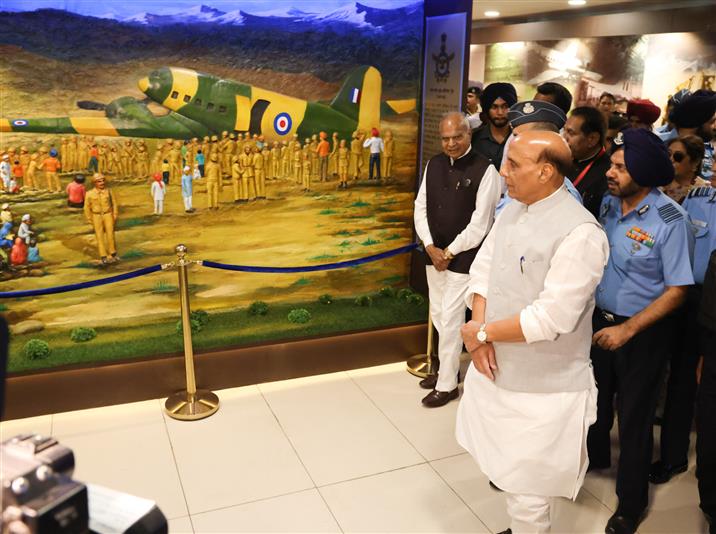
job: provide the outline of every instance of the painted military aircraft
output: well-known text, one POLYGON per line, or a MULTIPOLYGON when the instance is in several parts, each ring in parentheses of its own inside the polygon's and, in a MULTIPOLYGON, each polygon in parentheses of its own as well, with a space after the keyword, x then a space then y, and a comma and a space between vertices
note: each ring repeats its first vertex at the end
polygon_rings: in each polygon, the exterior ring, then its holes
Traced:
POLYGON ((343 138, 350 138, 351 133, 357 129, 367 130, 380 125, 381 115, 388 116, 415 110, 415 99, 381 101, 382 79, 380 72, 372 66, 360 66, 349 73, 342 87, 329 104, 307 101, 249 85, 184 68, 172 67, 159 68, 138 82, 139 88, 146 96, 142 101, 126 95, 106 104, 84 101, 77 102, 79 108, 104 111, 104 117, 20 118, 0 118, 0 132, 20 132, 186 139, 220 134, 224 131, 264 135, 267 140, 288 140, 296 133, 301 140, 319 131, 336 132, 343 138), (159 104, 169 111, 161 116, 152 112, 149 104, 159 104))

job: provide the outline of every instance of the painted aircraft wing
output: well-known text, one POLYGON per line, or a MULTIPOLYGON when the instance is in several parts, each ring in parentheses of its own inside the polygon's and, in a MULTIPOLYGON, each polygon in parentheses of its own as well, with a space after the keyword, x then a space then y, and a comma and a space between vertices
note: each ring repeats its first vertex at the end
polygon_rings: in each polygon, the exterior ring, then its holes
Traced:
POLYGON ((188 139, 194 137, 201 137, 214 133, 202 124, 172 112, 161 116, 156 116, 147 108, 146 104, 131 97, 122 97, 109 104, 106 108, 104 117, 17 118, 0 118, 0 132, 75 134, 105 136, 188 139))

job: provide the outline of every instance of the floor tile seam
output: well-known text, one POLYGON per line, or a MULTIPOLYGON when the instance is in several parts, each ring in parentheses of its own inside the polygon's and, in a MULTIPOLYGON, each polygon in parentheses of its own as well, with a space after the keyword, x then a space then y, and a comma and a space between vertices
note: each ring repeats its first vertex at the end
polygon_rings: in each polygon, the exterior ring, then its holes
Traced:
POLYGON ((240 502, 214 508, 189 513, 190 517, 194 517, 239 507, 271 500, 298 494, 313 490, 318 490, 316 486, 312 487, 303 488, 279 494, 266 496, 255 499, 240 502))
POLYGON ((585 486, 583 485, 581 489, 585 491, 590 495, 598 502, 611 512, 614 513, 615 510, 607 503, 603 502, 596 494, 591 491, 585 486))
POLYGON ((329 482, 324 484, 317 485, 316 488, 319 489, 331 487, 337 485, 369 478, 399 471, 408 469, 419 466, 428 464, 429 462, 425 461, 401 466, 372 473, 358 476, 338 481, 329 482))
POLYGON ((403 438, 415 451, 419 456, 425 460, 425 462, 429 462, 429 461, 401 430, 393 420, 388 416, 368 393, 362 388, 358 382, 353 379, 353 377, 348 377, 353 381, 356 386, 370 402, 383 416, 390 424, 403 438))
POLYGON ((294 444, 268 400, 262 391, 259 391, 260 395, 279 428, 290 446, 294 454, 298 460, 312 484, 314 488, 318 488, 313 477, 304 462, 294 444))
POLYGON ((300 463, 309 479, 313 485, 313 489, 315 489, 320 497, 339 530, 343 533, 344 531, 333 511, 322 494, 318 489, 317 485, 313 477, 288 433, 282 424, 276 413, 265 395, 263 390, 259 387, 258 389, 261 396, 270 412, 271 413, 285 438, 288 442, 296 457, 300 463))
POLYGON ((163 426, 166 434, 175 468, 186 510, 192 530, 192 532, 195 532, 193 522, 191 518, 190 509, 182 478, 172 440, 169 430, 166 418, 162 412, 161 414, 163 426))
MULTIPOLYGON (((98 436, 112 432, 136 429, 153 426, 160 426, 164 424, 164 419, 158 421, 139 423, 132 424, 127 426, 107 428, 96 430, 90 430, 78 432, 59 432, 57 436, 53 435, 56 439, 65 438, 84 437, 92 435, 98 435, 98 436)), ((51 429, 54 434, 55 429, 53 423, 51 429)))
POLYGON ((465 451, 457 453, 432 459, 430 459, 427 461, 431 463, 433 462, 437 462, 454 458, 465 455, 469 455, 470 454, 466 451, 465 451))
POLYGON ((481 518, 477 513, 462 497, 458 492, 441 474, 429 461, 428 464, 435 473, 443 482, 453 493, 478 520, 483 526, 487 531, 494 534, 493 532, 481 518))

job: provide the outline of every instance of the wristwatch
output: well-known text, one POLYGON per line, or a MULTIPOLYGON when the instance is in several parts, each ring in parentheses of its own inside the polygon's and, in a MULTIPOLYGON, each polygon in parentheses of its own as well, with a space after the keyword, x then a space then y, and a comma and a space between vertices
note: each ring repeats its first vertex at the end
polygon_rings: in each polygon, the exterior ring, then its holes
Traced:
POLYGON ((476 335, 477 339, 478 342, 483 343, 487 343, 487 340, 486 323, 482 323, 476 335))

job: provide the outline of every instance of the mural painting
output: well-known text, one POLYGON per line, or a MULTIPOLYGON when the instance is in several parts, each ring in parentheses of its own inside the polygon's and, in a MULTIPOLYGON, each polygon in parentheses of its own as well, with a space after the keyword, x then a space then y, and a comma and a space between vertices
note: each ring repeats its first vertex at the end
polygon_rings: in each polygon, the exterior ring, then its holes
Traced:
MULTIPOLYGON (((79 283, 172 261, 175 244, 187 244, 191 259, 244 265, 285 267, 323 264, 360 258, 409 244, 412 238, 412 205, 416 175, 417 99, 422 25, 422 3, 394 0, 366 5, 360 3, 297 1, 277 5, 248 0, 195 6, 182 2, 101 2, 41 0, 37 2, 4 1, 0 48, 4 59, 0 84, 0 152, 8 158, 10 173, 3 181, 0 241, 0 292, 17 291, 79 283), (366 141, 374 135, 384 140, 380 164, 370 169, 366 141)), ((408 288, 409 255, 404 255, 338 270, 288 274, 240 273, 193 267, 190 276, 191 306, 197 310, 195 348, 201 350, 424 321, 427 303, 408 288)), ((181 336, 177 334, 178 291, 175 271, 165 271, 114 284, 45 296, 1 299, 0 305, 12 328, 10 371, 19 371, 181 352, 181 336), (45 342, 50 350, 28 350, 31 341, 45 342)))

